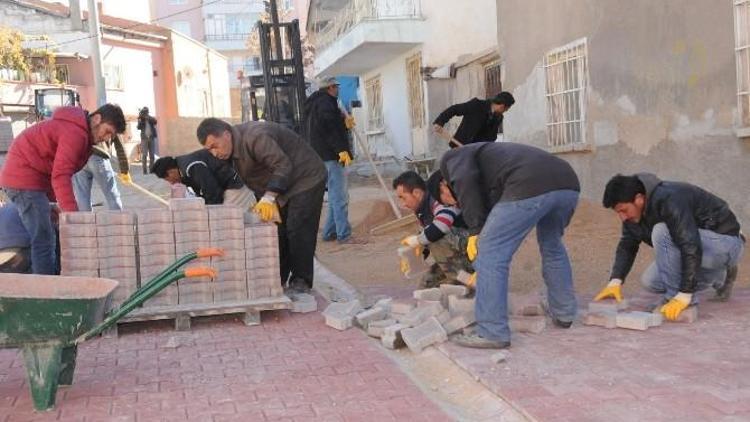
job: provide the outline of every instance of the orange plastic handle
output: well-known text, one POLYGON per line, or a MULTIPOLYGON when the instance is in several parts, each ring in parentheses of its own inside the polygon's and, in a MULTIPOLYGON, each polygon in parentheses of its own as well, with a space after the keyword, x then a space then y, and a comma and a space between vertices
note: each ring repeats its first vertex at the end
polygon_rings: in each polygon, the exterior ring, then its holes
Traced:
POLYGON ((196 267, 192 268, 184 269, 185 277, 204 277, 216 278, 217 272, 214 268, 210 267, 196 267))
POLYGON ((201 248, 196 251, 197 257, 200 258, 213 257, 217 257, 224 256, 224 251, 222 248, 212 247, 207 248, 201 248))

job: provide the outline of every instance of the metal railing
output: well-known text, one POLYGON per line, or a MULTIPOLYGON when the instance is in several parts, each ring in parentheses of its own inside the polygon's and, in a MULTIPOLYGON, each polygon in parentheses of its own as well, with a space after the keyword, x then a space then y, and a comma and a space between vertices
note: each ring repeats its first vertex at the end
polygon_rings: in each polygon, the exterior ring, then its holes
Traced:
POLYGON ((318 51, 322 51, 348 32, 360 22, 368 20, 411 19, 422 19, 421 0, 351 0, 326 26, 319 31, 310 34, 310 38, 318 51))

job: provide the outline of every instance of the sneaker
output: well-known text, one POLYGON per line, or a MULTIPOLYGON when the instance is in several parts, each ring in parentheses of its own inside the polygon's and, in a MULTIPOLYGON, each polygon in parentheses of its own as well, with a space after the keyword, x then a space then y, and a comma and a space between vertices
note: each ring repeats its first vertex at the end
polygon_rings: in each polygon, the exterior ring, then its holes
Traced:
POLYGON ((327 236, 322 236, 322 238, 321 238, 323 242, 331 242, 337 240, 337 236, 334 234, 335 235, 327 236))
POLYGON ((464 334, 458 335, 452 340, 457 344, 464 347, 483 349, 505 349, 509 348, 511 344, 510 341, 502 341, 490 340, 482 337, 475 333, 473 334, 464 334))
POLYGON ((733 285, 736 279, 738 271, 738 267, 736 265, 728 267, 726 277, 724 282, 721 286, 716 288, 715 296, 710 300, 720 302, 725 302, 729 300, 731 296, 733 288, 733 285))

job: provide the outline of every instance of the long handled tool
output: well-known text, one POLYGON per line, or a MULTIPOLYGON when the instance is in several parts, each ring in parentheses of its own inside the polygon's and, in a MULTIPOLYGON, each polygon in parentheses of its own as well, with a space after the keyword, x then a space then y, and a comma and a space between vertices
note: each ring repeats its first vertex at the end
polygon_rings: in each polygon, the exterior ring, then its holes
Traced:
POLYGON ((132 181, 129 185, 133 187, 143 193, 147 195, 165 205, 166 205, 170 204, 165 200, 159 196, 151 192, 139 185, 132 181))
POLYGON ((464 145, 463 143, 459 141, 446 130, 442 127, 441 130, 435 130, 436 134, 440 137, 449 142, 449 144, 452 143, 457 146, 459 147, 464 145))
POLYGON ((365 155, 371 166, 387 198, 396 218, 396 220, 375 227, 370 230, 370 234, 377 234, 395 228, 407 225, 417 221, 413 215, 408 215, 404 217, 392 196, 369 152, 369 150, 362 140, 356 128, 352 128, 356 142, 365 155))

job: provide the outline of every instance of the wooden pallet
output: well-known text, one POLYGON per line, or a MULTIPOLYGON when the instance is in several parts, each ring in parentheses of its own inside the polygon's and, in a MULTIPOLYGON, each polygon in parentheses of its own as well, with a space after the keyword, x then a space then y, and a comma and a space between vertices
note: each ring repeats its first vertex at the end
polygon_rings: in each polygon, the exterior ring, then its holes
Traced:
MULTIPOLYGON (((191 326, 191 318, 196 317, 233 314, 243 314, 243 322, 249 326, 261 324, 260 311, 290 309, 293 303, 287 296, 283 295, 278 297, 271 297, 253 300, 217 303, 176 305, 166 306, 156 306, 136 309, 118 321, 117 324, 146 321, 175 319, 175 329, 179 331, 189 331, 191 326)), ((116 335, 116 328, 114 333, 108 333, 108 335, 116 335)))

